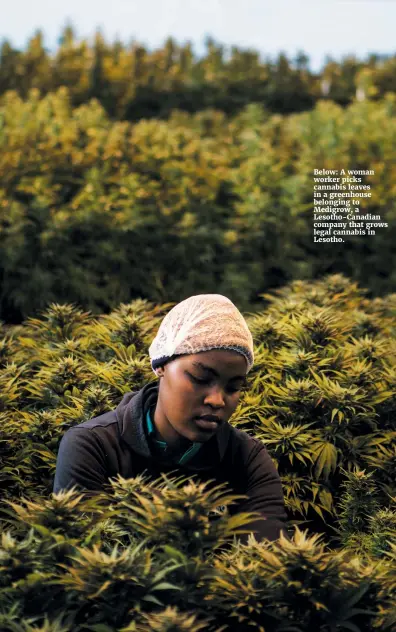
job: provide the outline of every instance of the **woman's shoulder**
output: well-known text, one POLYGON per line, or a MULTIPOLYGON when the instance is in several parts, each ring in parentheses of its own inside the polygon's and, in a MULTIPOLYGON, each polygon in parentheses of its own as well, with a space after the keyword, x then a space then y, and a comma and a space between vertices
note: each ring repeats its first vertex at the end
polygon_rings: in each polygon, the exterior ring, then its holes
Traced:
POLYGON ((253 458, 261 452, 263 457, 268 454, 265 445, 261 440, 245 431, 230 424, 231 428, 229 436, 229 448, 234 457, 238 455, 239 459, 242 456, 244 460, 253 458))

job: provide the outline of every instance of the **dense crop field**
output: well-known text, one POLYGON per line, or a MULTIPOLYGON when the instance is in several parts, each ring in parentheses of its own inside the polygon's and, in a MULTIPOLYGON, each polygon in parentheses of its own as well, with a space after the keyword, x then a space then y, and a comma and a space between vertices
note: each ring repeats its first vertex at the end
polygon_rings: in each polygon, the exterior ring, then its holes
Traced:
POLYGON ((141 44, 108 46, 98 33, 92 46, 76 42, 72 28, 67 27, 53 59, 46 52, 39 32, 21 53, 4 41, 0 51, 0 632, 393 632, 396 628, 396 329, 395 181, 396 111, 395 57, 328 61, 320 74, 310 73, 305 56, 262 61, 256 52, 233 49, 227 59, 223 47, 208 39, 206 55, 198 61, 189 44, 179 46, 169 38, 163 48, 149 53, 141 44), (194 294, 215 292, 226 295, 243 311, 254 338, 255 362, 231 423, 263 441, 281 476, 291 540, 241 542, 240 536, 249 531, 250 515, 231 516, 227 508, 234 502, 227 489, 177 477, 114 479, 92 498, 72 490, 52 494, 59 442, 67 429, 115 408, 125 393, 138 390, 153 378, 147 351, 162 318, 174 303, 194 294), (315 244, 312 236, 313 170, 318 169, 370 170, 371 197, 362 202, 364 212, 379 216, 389 227, 368 238, 351 237, 343 243, 315 244))
POLYGON ((55 495, 51 494, 59 442, 66 429, 115 407, 125 392, 138 389, 153 378, 147 351, 162 317, 171 306, 140 299, 120 305, 108 314, 96 316, 71 304, 52 304, 37 318, 29 318, 17 327, 2 326, 0 340, 0 528, 0 629, 5 632, 105 632, 258 630, 280 632, 393 630, 396 623, 396 556, 395 467, 396 463, 395 294, 369 300, 357 284, 338 274, 313 282, 295 281, 274 294, 257 297, 261 310, 245 314, 254 338, 256 360, 231 423, 263 440, 281 475, 289 521, 290 540, 239 543, 238 536, 250 517, 241 515, 239 523, 226 512, 215 519, 212 509, 220 502, 229 505, 225 489, 210 489, 196 482, 166 476, 156 482, 143 477, 127 480, 114 478, 101 494, 89 499, 72 490, 55 495))
POLYGON ((67 87, 42 97, 35 88, 24 101, 14 92, 4 94, 0 108, 0 319, 15 324, 45 308, 50 302, 74 302, 98 315, 140 297, 156 303, 180 300, 189 294, 218 291, 245 309, 254 309, 257 295, 296 279, 319 278, 326 273, 344 273, 377 295, 392 292, 395 286, 395 182, 396 110, 394 94, 376 102, 354 102, 346 108, 321 100, 312 111, 289 115, 269 115, 259 104, 250 104, 234 118, 214 109, 192 114, 174 111, 168 120, 112 121, 96 99, 72 108, 67 87), (371 170, 375 173, 364 180, 371 185, 372 197, 362 200, 362 212, 380 216, 389 225, 370 237, 348 237, 344 243, 313 243, 313 171, 317 168, 371 170))

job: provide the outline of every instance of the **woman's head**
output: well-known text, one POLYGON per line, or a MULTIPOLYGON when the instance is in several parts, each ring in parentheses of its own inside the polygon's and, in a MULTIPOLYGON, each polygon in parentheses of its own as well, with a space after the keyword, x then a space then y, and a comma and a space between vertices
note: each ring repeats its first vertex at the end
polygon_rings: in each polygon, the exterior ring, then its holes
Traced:
POLYGON ((218 429, 220 424, 228 420, 236 408, 245 378, 253 363, 253 340, 245 320, 234 304, 226 297, 216 294, 193 296, 175 306, 165 317, 149 350, 152 368, 160 378, 159 394, 155 414, 155 425, 167 443, 176 443, 183 437, 192 441, 207 441, 218 429), (203 415, 211 415, 218 418, 218 424, 209 424, 196 420, 203 415))

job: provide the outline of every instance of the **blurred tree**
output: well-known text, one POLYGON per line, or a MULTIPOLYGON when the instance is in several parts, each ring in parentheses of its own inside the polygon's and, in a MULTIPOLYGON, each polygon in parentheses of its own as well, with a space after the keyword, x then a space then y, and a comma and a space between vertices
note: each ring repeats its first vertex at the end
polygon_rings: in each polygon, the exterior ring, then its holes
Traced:
POLYGON ((59 42, 59 47, 54 57, 52 65, 53 69, 52 78, 53 91, 62 86, 68 87, 72 104, 77 106, 86 101, 89 82, 89 69, 92 57, 92 52, 86 39, 79 43, 76 42, 74 27, 67 25, 62 33, 59 42))
POLYGON ((22 97, 26 98, 30 89, 33 87, 38 88, 43 94, 50 90, 52 86, 51 81, 51 65, 49 57, 43 45, 43 34, 41 30, 37 30, 35 34, 29 41, 26 51, 21 59, 22 63, 22 75, 19 90, 22 97))
POLYGON ((7 90, 19 90, 21 78, 23 74, 22 59, 23 54, 16 49, 14 49, 8 40, 3 40, 0 50, 0 94, 4 93, 7 90))

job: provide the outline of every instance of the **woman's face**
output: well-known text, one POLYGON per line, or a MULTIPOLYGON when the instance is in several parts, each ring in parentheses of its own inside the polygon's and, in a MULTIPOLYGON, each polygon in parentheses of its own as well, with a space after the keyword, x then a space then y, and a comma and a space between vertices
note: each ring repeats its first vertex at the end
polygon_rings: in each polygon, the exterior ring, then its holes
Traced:
POLYGON ((170 445, 176 445, 184 439, 197 442, 206 442, 217 432, 221 424, 227 421, 236 409, 247 371, 247 362, 243 355, 232 350, 216 349, 178 357, 156 371, 160 377, 159 392, 154 417, 155 426, 165 441, 170 445), (205 415, 215 415, 219 421, 199 421, 198 418, 205 415))

